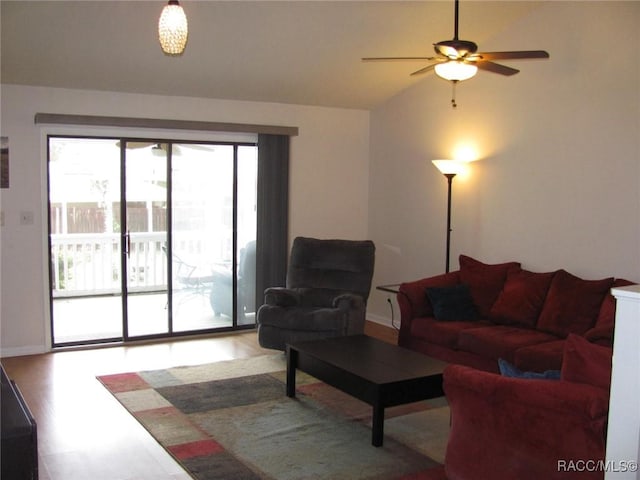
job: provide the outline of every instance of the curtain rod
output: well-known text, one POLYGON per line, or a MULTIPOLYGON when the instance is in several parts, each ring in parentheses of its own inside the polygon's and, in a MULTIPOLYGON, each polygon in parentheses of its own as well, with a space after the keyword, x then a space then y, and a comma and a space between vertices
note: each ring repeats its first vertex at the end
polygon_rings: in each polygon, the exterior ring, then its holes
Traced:
POLYGON ((199 121, 139 118, 131 117, 117 117, 45 113, 35 113, 34 124, 80 125, 85 126, 96 126, 138 128, 163 129, 244 133, 267 134, 294 136, 298 136, 298 127, 278 126, 199 121))

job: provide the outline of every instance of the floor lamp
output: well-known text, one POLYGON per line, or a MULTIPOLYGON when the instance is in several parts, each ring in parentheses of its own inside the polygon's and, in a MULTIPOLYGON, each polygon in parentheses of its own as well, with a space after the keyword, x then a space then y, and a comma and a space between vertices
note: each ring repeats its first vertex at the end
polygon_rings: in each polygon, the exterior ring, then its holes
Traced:
POLYGON ((447 201, 447 216, 446 239, 446 257, 445 272, 449 274, 450 252, 451 226, 452 183, 454 177, 463 170, 460 162, 453 160, 433 160, 432 162, 447 179, 448 184, 447 201))

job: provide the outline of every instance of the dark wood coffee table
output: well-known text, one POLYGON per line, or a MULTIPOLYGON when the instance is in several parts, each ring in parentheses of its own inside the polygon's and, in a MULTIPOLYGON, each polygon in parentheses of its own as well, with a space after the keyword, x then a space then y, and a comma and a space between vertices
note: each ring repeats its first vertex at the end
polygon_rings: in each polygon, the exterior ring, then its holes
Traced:
POLYGON ((295 397, 295 384, 296 368, 373 406, 372 427, 372 445, 378 447, 383 444, 384 408, 438 397, 444 395, 442 387, 442 371, 447 364, 434 358, 363 335, 357 335, 288 344, 286 349, 287 359, 287 380, 286 393, 288 397, 295 397))

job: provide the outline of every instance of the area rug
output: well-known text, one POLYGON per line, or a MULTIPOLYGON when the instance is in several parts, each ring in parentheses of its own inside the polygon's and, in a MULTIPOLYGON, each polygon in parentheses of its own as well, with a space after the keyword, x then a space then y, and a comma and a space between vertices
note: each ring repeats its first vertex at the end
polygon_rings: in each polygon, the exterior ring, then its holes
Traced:
POLYGON ((449 410, 443 398, 385 410, 384 445, 379 448, 371 446, 371 407, 299 371, 296 380, 296 399, 285 396, 286 366, 284 354, 275 354, 197 366, 180 367, 162 370, 101 376, 99 380, 121 403, 184 468, 194 478, 199 480, 270 479, 286 480, 301 479, 408 479, 431 478, 436 471, 440 471, 449 427, 449 410))

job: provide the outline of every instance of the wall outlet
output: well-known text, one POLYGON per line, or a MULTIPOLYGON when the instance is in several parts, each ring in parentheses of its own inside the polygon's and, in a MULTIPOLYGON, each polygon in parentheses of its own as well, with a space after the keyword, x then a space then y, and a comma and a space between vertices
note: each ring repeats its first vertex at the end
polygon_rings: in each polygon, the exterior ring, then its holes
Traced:
POLYGON ((20 224, 23 225, 33 225, 34 223, 34 213, 31 211, 24 211, 20 212, 20 224))

